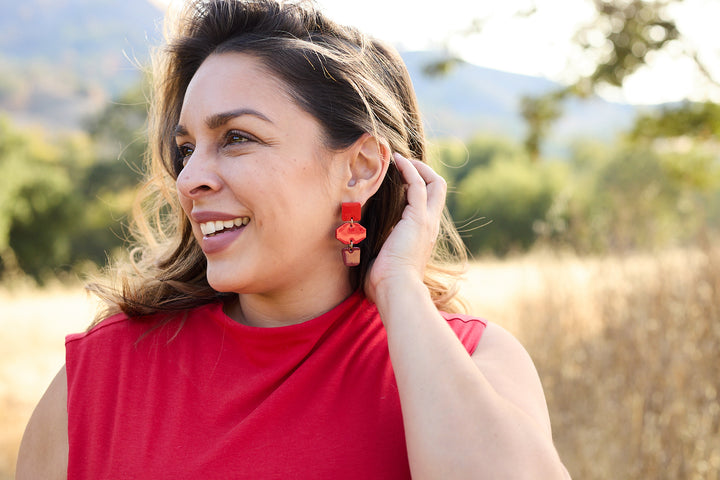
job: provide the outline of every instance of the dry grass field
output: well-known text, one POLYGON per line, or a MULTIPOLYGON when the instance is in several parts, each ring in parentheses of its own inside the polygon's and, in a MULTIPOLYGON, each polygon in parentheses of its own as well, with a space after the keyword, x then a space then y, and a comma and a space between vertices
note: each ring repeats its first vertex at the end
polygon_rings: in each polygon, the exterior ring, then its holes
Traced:
POLYGON ((37 291, 24 286, 8 291, 0 291, 0 390, 0 480, 13 479, 18 446, 24 427, 35 405, 52 379, 64 362, 64 335, 71 332, 82 331, 89 322, 94 308, 80 285, 70 287, 54 286, 47 290, 37 291))
MULTIPOLYGON (((583 259, 539 252, 505 261, 481 260, 472 266, 463 290, 472 305, 472 311, 505 326, 519 337, 534 358, 546 390, 558 448, 574 479, 720 479, 720 248, 711 248, 598 259, 583 259)), ((33 407, 64 359, 63 335, 84 329, 95 308, 80 286, 67 286, 38 291, 23 288, 0 292, 0 404, 0 479, 12 478, 20 436, 33 407)))
POLYGON ((506 263, 479 265, 471 271, 468 296, 473 299, 475 311, 485 311, 516 334, 532 355, 544 384, 554 430, 555 443, 574 479, 625 479, 720 480, 720 246, 699 249, 617 258, 593 259, 561 258, 538 255, 506 263))

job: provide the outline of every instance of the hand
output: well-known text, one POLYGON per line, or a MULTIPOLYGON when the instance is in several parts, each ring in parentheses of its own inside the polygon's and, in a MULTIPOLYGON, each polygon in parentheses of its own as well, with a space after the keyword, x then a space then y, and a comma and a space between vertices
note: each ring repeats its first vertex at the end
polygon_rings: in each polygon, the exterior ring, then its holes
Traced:
POLYGON ((418 160, 409 160, 395 153, 394 157, 396 165, 402 175, 407 186, 407 204, 400 220, 387 239, 370 269, 365 282, 365 292, 368 299, 375 302, 379 291, 395 285, 403 285, 410 281, 418 281, 422 283, 426 266, 439 233, 441 215, 444 207, 447 185, 443 178, 432 170, 430 166, 418 160))

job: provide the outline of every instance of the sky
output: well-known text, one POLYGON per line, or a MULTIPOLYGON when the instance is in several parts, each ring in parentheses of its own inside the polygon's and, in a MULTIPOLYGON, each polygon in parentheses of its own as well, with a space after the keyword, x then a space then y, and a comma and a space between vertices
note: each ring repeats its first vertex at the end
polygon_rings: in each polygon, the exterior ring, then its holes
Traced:
MULTIPOLYGON (((594 8, 590 0, 427 0, 315 0, 324 12, 337 22, 353 25, 363 31, 395 45, 399 50, 423 50, 447 47, 467 61, 481 66, 510 72, 543 77, 563 83, 571 81, 579 75, 589 73, 593 66, 571 41, 578 27, 594 19, 594 8), (483 21, 480 33, 468 36, 459 34, 471 26, 475 18, 483 21), (535 14, 528 18, 521 18, 515 15, 517 11, 526 11, 535 6, 535 14)), ((650 104, 677 101, 684 99, 720 101, 720 87, 708 83, 691 61, 682 56, 677 46, 668 53, 653 58, 651 66, 639 71, 628 79, 623 89, 605 89, 598 92, 606 99, 623 103, 650 104)), ((670 11, 680 30, 689 40, 716 78, 720 80, 720 36, 716 32, 716 20, 720 18, 720 0, 685 0, 670 11)), ((159 3, 167 0, 152 0, 159 3)))

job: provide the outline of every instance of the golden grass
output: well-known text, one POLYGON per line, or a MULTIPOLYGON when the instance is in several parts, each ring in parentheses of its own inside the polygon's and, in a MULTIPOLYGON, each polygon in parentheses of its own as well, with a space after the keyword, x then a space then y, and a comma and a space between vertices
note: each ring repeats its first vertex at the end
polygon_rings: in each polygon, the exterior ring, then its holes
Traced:
POLYGON ((64 362, 64 334, 81 331, 88 325, 94 311, 94 307, 80 285, 65 287, 57 286, 41 291, 32 290, 25 287, 8 291, 0 291, 0 349, 0 479, 13 479, 18 446, 25 426, 35 405, 52 379, 64 362))
MULTIPOLYGON (((558 449, 574 479, 720 479, 720 248, 710 248, 600 259, 580 258, 540 252, 504 261, 485 259, 474 264, 462 289, 474 313, 504 325, 522 341, 535 361, 545 388, 558 449)), ((12 478, 20 435, 35 404, 64 359, 63 335, 84 329, 93 313, 93 305, 79 286, 39 291, 0 292, 0 359, 0 479, 12 478)))
POLYGON ((505 324, 524 344, 536 363, 546 391, 557 447, 574 479, 720 479, 720 269, 720 247, 708 247, 702 250, 665 252, 660 255, 637 255, 625 258, 590 259, 560 258, 538 254, 514 262, 515 268, 503 270, 501 263, 471 271, 468 295, 474 297, 475 311, 491 311, 498 323, 505 324), (502 292, 505 304, 498 307, 492 300, 502 292), (508 283, 498 286, 496 278, 508 283), (492 288, 483 292, 483 284, 492 288))

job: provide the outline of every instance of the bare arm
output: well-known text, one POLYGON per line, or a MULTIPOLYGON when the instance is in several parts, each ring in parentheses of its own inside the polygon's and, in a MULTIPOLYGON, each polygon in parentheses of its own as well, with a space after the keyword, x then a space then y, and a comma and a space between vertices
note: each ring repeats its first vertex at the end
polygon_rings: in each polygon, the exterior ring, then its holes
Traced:
POLYGON ((67 478, 68 447, 67 394, 67 380, 65 367, 63 366, 50 385, 36 407, 26 427, 20 447, 16 470, 16 480, 42 479, 53 480, 67 478))
POLYGON ((366 286, 366 293, 377 305, 387 332, 391 358, 399 390, 411 470, 414 479, 454 478, 523 479, 561 479, 569 477, 553 445, 547 408, 541 385, 531 360, 520 344, 507 332, 495 325, 489 325, 474 355, 470 356, 447 323, 437 311, 423 282, 424 267, 437 234, 439 217, 444 203, 445 183, 426 164, 395 158, 408 184, 408 203, 400 223, 396 226, 373 265, 366 286))
POLYGON ((386 326, 391 357, 399 389, 411 468, 413 478, 561 479, 569 477, 553 445, 547 408, 538 377, 527 353, 511 335, 496 325, 489 325, 474 355, 470 356, 442 317, 438 314, 426 293, 419 286, 417 294, 409 293, 405 284, 402 294, 394 295, 392 290, 385 290, 388 298, 377 302, 386 326))

